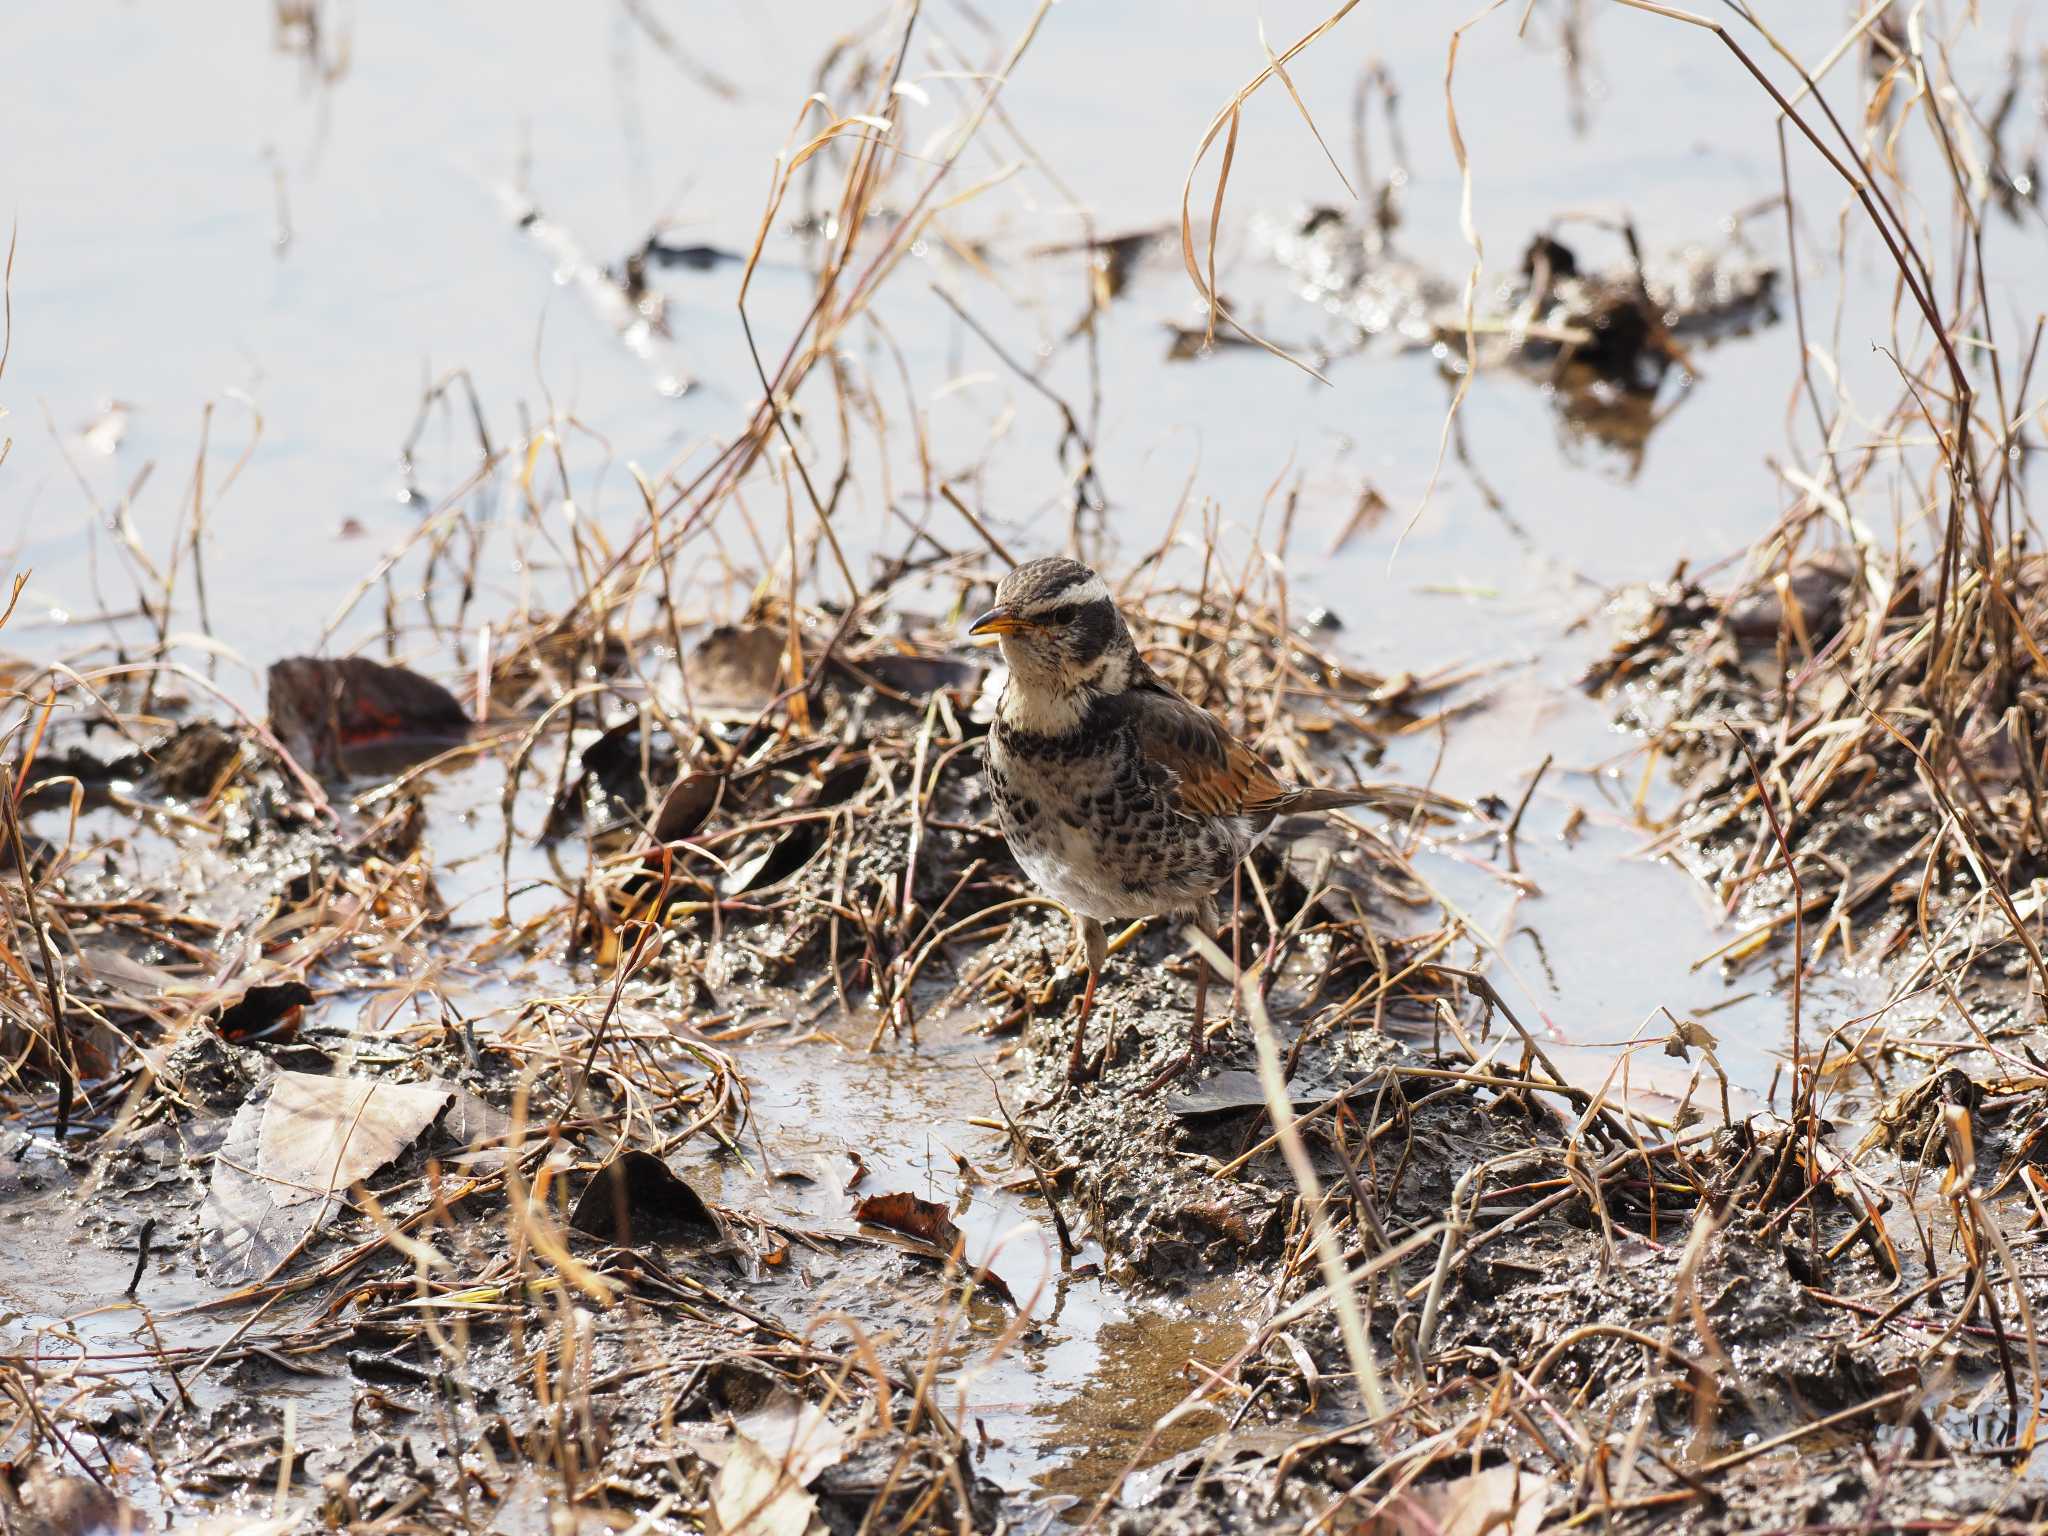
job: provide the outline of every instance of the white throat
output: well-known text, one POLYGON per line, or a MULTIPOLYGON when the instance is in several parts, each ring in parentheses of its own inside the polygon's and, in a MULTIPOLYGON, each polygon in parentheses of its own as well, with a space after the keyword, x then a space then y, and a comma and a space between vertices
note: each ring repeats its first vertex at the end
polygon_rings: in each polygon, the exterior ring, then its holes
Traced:
POLYGON ((1020 731, 1047 736, 1062 736, 1078 728, 1085 718, 1091 695, 1088 689, 1075 689, 1056 692, 1025 687, 1013 673, 1004 691, 999 707, 999 715, 1004 723, 1020 731))
POLYGON ((1123 692, 1130 684, 1134 656, 1128 647, 1118 647, 1104 654, 1094 669, 1075 686, 1058 690, 1026 685, 1013 668, 999 703, 999 714, 1006 724, 1020 730, 1047 736, 1065 735, 1081 726, 1094 699, 1123 692))

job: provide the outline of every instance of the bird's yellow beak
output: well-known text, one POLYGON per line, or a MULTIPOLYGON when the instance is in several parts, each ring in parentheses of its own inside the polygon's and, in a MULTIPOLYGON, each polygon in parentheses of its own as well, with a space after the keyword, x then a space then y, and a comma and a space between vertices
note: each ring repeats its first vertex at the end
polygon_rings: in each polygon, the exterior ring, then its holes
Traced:
POLYGON ((1007 607, 999 606, 988 611, 975 620, 968 630, 970 636, 1006 635, 1029 626, 1028 622, 1007 607))

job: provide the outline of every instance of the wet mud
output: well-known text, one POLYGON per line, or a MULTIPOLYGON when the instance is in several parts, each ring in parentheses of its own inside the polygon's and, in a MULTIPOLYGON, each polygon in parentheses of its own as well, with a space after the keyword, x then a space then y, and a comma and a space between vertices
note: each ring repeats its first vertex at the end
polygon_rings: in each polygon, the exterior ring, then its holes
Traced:
MULTIPOLYGON (((1825 341, 1804 172, 1760 173, 1633 183, 1650 212, 1583 214, 1550 184, 1512 194, 1508 257, 1468 278, 1460 177, 1419 182, 1383 59, 1355 79, 1356 205, 1238 216, 1285 198, 1215 188, 1222 275, 1196 219, 978 216, 976 196, 1049 171, 1019 119, 959 107, 1022 158, 967 196, 951 130, 895 153, 935 96, 1008 80, 1015 58, 908 79, 902 31, 841 38, 806 85, 835 116, 738 222, 641 209, 615 231, 564 181, 460 173, 508 267, 566 290, 598 383, 544 381, 509 437, 486 370, 434 376, 398 452, 399 493, 336 524, 392 541, 239 678, 213 625, 271 582, 258 555, 205 587, 202 473, 160 571, 133 526, 134 465, 91 524, 136 559, 132 612, 27 601, 0 657, 0 1531, 947 1532, 1449 1532, 2021 1529, 2048 1516, 2035 1445, 2042 1381, 2048 866, 2048 578, 2025 524, 2034 353, 1979 270, 2034 213, 2025 106, 2040 65, 2013 47, 1990 119, 1929 118, 1968 147, 1930 203, 1887 148, 1867 179, 1921 214, 1954 191, 1959 275, 1900 254, 1891 315, 1837 303, 1825 341), (1111 576, 1153 666, 1297 780, 1398 783, 1376 811, 1282 821, 1224 890, 1216 957, 1161 920, 1116 939, 1070 1080, 1082 980, 1070 920, 1015 870, 980 775, 997 664, 960 635, 1004 568, 1066 541, 1111 576), (1690 401, 1783 391, 1764 337, 1796 354, 1795 419, 1764 496, 1718 472, 1777 421, 1690 401), (1228 407, 1225 480, 1151 461, 1207 397, 1228 407), (1891 415, 1853 408, 1839 367, 1868 332, 1901 348, 1891 415), (1658 863, 1702 894, 1693 974, 1647 901, 1658 863), (1664 968, 1647 1019, 1580 1004, 1575 978, 1664 968), (1320 371, 1385 367, 1366 411, 1260 345, 1320 371), (1482 428, 1530 437, 1496 491, 1482 428), (1192 1048, 1192 996, 1209 966, 1209 1032, 1192 1048)), ((1875 19, 1852 38, 1872 134, 1966 100, 1911 24, 1875 19)), ((281 8, 276 45, 324 106, 352 58, 321 6, 281 8)), ((632 4, 614 51, 707 79, 680 38, 632 4)), ((1534 13, 1585 112, 1585 18, 1534 13)), ((56 449, 115 460, 134 429, 118 401, 56 449)), ((275 261, 294 245, 280 161, 275 261)))

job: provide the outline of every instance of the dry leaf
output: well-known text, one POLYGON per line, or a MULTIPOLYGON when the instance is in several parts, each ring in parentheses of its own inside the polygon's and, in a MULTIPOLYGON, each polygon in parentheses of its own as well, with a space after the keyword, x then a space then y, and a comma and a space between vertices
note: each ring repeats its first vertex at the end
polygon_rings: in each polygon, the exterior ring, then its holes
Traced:
POLYGON ((907 1192, 862 1197, 855 1205, 854 1213, 857 1221, 886 1228, 926 1242, 942 1254, 951 1254, 961 1242, 961 1235, 946 1205, 925 1200, 907 1192))
POLYGON ((1409 1487, 1373 1523, 1372 1536, 1534 1536, 1544 1517, 1553 1490, 1549 1480, 1505 1464, 1447 1482, 1409 1487))
POLYGON ((713 809, 725 779, 722 773, 694 769, 678 779, 666 795, 650 829, 652 843, 658 846, 673 843, 692 836, 701 828, 713 809))
POLYGON ((757 714, 774 695, 786 644, 786 634, 772 625, 721 625, 708 632, 692 650, 687 671, 691 700, 699 711, 757 714))
POLYGON ((701 1196, 660 1158, 640 1149, 628 1149, 597 1170, 581 1193, 570 1216, 571 1228, 626 1247, 651 1242, 688 1239, 697 1245, 717 1241, 724 1235, 718 1218, 701 1196))
POLYGON ((288 751, 315 773, 341 773, 364 749, 381 748, 396 763, 466 737, 471 723, 460 702, 443 686, 405 668, 381 664, 362 657, 327 658, 295 657, 275 662, 268 671, 268 709, 272 728, 288 751))
MULTIPOLYGON (((946 1204, 927 1201, 906 1191, 860 1198, 855 1204, 854 1215, 859 1222, 893 1231, 909 1241, 897 1244, 912 1252, 943 1263, 958 1255, 967 1268, 964 1239, 946 1204)), ((1006 1282, 991 1269, 975 1275, 979 1289, 1014 1310, 1018 1305, 1006 1282)))
MULTIPOLYGON (((1173 1093, 1166 1101, 1168 1112, 1182 1119, 1265 1110, 1267 1098, 1256 1072, 1227 1068, 1173 1093)), ((1378 1085, 1377 1077, 1346 1086, 1304 1078, 1289 1082, 1288 1086, 1295 1109, 1307 1110, 1340 1093, 1355 1096, 1378 1085)))
POLYGON ((462 1149, 449 1159, 454 1165, 466 1168, 494 1168, 503 1165, 506 1139, 512 1127, 510 1117, 468 1089, 452 1084, 453 1102, 440 1121, 441 1132, 462 1149))
POLYGON ((269 1038, 288 1040, 296 1037, 299 1011, 314 1002, 314 993, 300 981, 273 984, 259 984, 248 987, 237 1001, 225 1007, 215 1021, 216 1031, 225 1039, 238 1044, 269 1038))
POLYGON ((843 1459, 852 1441, 852 1433, 833 1424, 818 1406, 805 1403, 789 1392, 778 1392, 754 1409, 734 1419, 735 1433, 757 1446, 774 1464, 785 1469, 800 1486, 807 1487, 825 1470, 843 1459))
POLYGON ((201 1218, 209 1233, 203 1255, 215 1281, 237 1285, 268 1275, 316 1230, 349 1187, 375 1173, 406 1149, 448 1105, 453 1090, 442 1082, 404 1084, 280 1071, 265 1102, 243 1104, 216 1156, 211 1191, 201 1218))
POLYGON ((1689 1061, 1691 1048, 1712 1052, 1718 1044, 1717 1038, 1695 1019, 1675 1021, 1673 1030, 1664 1043, 1665 1055, 1689 1061))
POLYGON ((721 1536, 802 1536, 825 1529, 816 1514, 817 1501, 772 1455, 743 1435, 736 1435, 712 1491, 711 1502, 721 1536))
POLYGON ((776 1468, 786 1471, 795 1486, 808 1487, 828 1468, 837 1465, 860 1438, 871 1419, 871 1409, 864 1405, 850 1423, 842 1426, 829 1420, 821 1408, 806 1403, 788 1391, 777 1390, 754 1409, 733 1418, 728 1429, 712 1424, 678 1427, 678 1437, 691 1453, 714 1468, 723 1469, 744 1444, 776 1468))

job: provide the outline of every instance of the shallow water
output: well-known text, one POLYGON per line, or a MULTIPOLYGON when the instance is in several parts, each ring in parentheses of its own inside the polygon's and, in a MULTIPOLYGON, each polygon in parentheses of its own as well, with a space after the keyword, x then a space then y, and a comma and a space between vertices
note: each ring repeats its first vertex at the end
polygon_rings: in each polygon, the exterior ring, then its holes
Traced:
MULTIPOLYGON (((628 469, 696 462, 756 393, 735 309, 739 267, 655 272, 673 338, 620 336, 592 281, 665 218, 679 239, 743 252, 753 239, 773 163, 845 6, 724 2, 699 15, 650 6, 730 98, 653 44, 630 8, 465 4, 390 12, 324 7, 313 45, 252 9, 234 26, 202 26, 167 8, 47 5, 11 27, 0 83, 16 154, 5 187, 18 220, 0 532, 33 580, 9 641, 44 660, 117 633, 134 642, 135 582, 107 522, 128 494, 141 545, 162 565, 185 528, 205 411, 204 607, 186 554, 172 629, 232 695, 256 705, 269 659, 322 646, 473 666, 478 626, 562 592, 560 493, 527 508, 514 463, 464 492, 478 452, 466 405, 431 410, 409 466, 400 459, 426 384, 463 368, 498 446, 560 410, 576 515, 616 538, 640 512, 628 469), (454 495, 490 533, 455 649, 408 603, 388 636, 381 597, 345 608, 363 573, 454 495)), ((1789 320, 1700 350, 1701 378, 1665 385, 1662 421, 1637 452, 1609 446, 1566 419, 1550 391, 1506 370, 1476 378, 1461 414, 1469 461, 1438 451, 1452 385, 1433 357, 1376 342, 1327 366, 1327 385, 1247 347, 1169 363, 1169 328, 1201 319, 1171 239, 1156 245, 1097 325, 1096 471, 1109 503, 1100 549, 1112 564, 1156 543, 1184 495, 1241 557, 1300 476, 1289 561, 1295 605, 1335 612, 1349 653, 1382 673, 1485 666, 1447 729, 1395 742, 1383 772, 1513 802, 1545 756, 1555 759, 1523 823, 1524 899, 1459 853, 1425 854, 1422 871, 1498 940, 1501 990, 1561 1042, 1572 1072, 1596 1084, 1660 1008, 1708 1017, 1743 1102, 1769 1095, 1787 1024, 1771 970, 1693 969, 1730 931, 1683 874, 1629 855, 1652 835, 1637 807, 1645 770, 1574 680, 1605 642, 1594 614, 1610 586, 1724 559, 1771 525, 1788 495, 1764 461, 1783 444, 1797 342, 1789 320), (1340 548, 1336 537, 1369 487, 1390 509, 1340 548)), ((916 409, 942 468, 974 486, 1014 548, 1053 548, 1066 534, 1057 417, 931 295, 939 283, 1077 408, 1092 400, 1090 350, 1069 334, 1087 293, 1082 258, 1029 255, 1084 233, 1071 195, 1104 232, 1170 224, 1206 121, 1262 61, 1252 7, 1206 1, 1179 6, 1169 37, 1144 7, 1054 7, 962 175, 1019 170, 946 224, 987 251, 979 272, 931 241, 878 305, 911 386, 876 333, 849 337, 844 356, 897 416, 888 469, 865 447, 841 522, 856 551, 901 545, 888 501, 927 514, 904 419, 916 409)), ((1716 242, 1780 186, 1771 116, 1737 62, 1704 35, 1633 11, 1579 8, 1571 49, 1547 5, 1518 40, 1512 6, 1473 29, 1458 54, 1456 97, 1490 283, 1531 234, 1568 210, 1632 215, 1648 249, 1716 242)), ((1186 1354, 1227 1348, 1194 1309, 1135 1310, 1095 1279, 1059 1279, 1044 1230, 1021 1199, 979 1189, 961 1217, 972 1247, 1003 1243, 998 1270, 1043 1321, 1044 1340, 970 1379, 968 1411, 1002 1444, 986 1465, 1005 1484, 1085 1498, 1150 1423, 1105 1422, 1093 1384, 1164 1362, 1137 1411, 1170 1406, 1186 1354)), ((988 1111, 980 1043, 949 1038, 908 1061, 814 1045, 786 1072, 772 1049, 743 1056, 773 1156, 829 1160, 861 1144, 872 1189, 919 1186, 959 1199, 955 1155, 1005 1168, 1001 1139, 963 1122, 988 1111)), ((1293 70, 1347 171, 1353 78, 1373 58, 1398 82, 1405 160, 1399 250, 1457 282, 1469 263, 1440 94, 1452 19, 1433 7, 1361 7, 1293 70)), ((1251 215, 1347 195, 1277 89, 1248 109, 1225 218, 1220 285, 1282 343, 1331 334, 1250 239, 1251 215)), ((435 780, 431 825, 451 901, 488 905, 497 885, 498 780, 480 769, 435 780)), ((961 66, 987 67, 1032 8, 1009 1, 933 12, 908 76, 935 104, 912 111, 913 144, 944 121, 961 66)), ((782 218, 769 236, 750 306, 765 352, 776 353, 809 304, 812 249, 782 218)), ((1862 339, 1884 329, 1866 280, 1840 321, 1845 374, 1880 391, 1888 367, 1862 339)), ((1794 157, 1805 250, 1829 250, 1840 191, 1807 153, 1794 157)), ((1840 23, 1830 8, 1795 7, 1773 20, 1803 58, 1821 57, 1840 23)), ((1320 17, 1320 4, 1267 4, 1268 34, 1291 39, 1320 17)), ((1854 977, 1811 989, 1808 1006, 1845 1015, 1866 1001, 1854 977)), ((1781 215, 1766 210, 1743 225, 1758 251, 1783 261, 1781 215)), ((1372 179, 1390 164, 1384 114, 1368 114, 1372 179)), ((1833 285, 1815 262, 1809 312, 1832 317, 1833 285)), ((1612 233, 1575 232, 1588 255, 1617 259, 1612 233)), ((704 574, 706 613, 739 590, 704 574)), ((931 526, 962 547, 970 537, 938 507, 931 526)), ((1650 780, 1648 818, 1670 810, 1671 792, 1650 780)))

